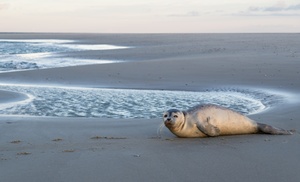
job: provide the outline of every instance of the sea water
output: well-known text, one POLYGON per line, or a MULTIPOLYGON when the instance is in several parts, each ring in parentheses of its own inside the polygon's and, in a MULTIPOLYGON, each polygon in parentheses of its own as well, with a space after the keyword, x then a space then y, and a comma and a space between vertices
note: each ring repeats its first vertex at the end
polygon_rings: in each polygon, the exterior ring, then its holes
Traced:
POLYGON ((94 117, 117 118, 157 118, 161 117, 163 111, 173 108, 184 110, 199 104, 216 104, 233 109, 244 114, 253 114, 261 111, 271 106, 273 102, 280 99, 279 95, 268 94, 267 92, 255 92, 247 90, 228 89, 224 90, 213 90, 202 92, 178 91, 154 90, 113 89, 94 88, 72 87, 25 85, 9 85, 1 84, 0 89, 22 93, 28 95, 28 99, 21 103, 17 103, 13 105, 2 106, 1 115, 19 115, 42 116, 73 117, 94 117))
POLYGON ((0 39, 0 72, 15 71, 25 70, 32 69, 41 69, 59 67, 75 66, 79 65, 111 63, 120 62, 120 60, 101 60, 81 59, 69 58, 57 57, 58 53, 74 52, 88 50, 95 50, 102 51, 116 49, 126 49, 131 47, 103 44, 89 45, 85 44, 81 44, 77 42, 72 40, 40 39, 19 40, 15 39, 0 39))

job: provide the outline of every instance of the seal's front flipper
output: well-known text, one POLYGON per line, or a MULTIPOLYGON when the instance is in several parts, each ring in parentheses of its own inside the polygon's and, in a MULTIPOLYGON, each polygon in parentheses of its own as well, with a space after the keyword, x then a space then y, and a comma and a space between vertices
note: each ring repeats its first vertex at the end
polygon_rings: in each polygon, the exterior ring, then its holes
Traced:
POLYGON ((220 129, 216 126, 213 125, 209 123, 210 119, 210 117, 208 117, 205 121, 201 122, 198 122, 197 124, 197 128, 202 132, 207 135, 211 137, 218 136, 220 135, 220 129))
POLYGON ((279 135, 289 135, 293 134, 293 132, 286 130, 278 128, 268 125, 260 123, 257 123, 258 128, 259 132, 268 134, 279 135))

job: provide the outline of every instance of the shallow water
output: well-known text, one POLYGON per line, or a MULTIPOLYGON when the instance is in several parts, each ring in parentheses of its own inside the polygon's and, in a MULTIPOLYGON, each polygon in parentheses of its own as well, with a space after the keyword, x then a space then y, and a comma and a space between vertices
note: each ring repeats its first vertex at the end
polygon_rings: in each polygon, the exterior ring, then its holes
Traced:
POLYGON ((57 40, 53 39, 49 40, 43 39, 16 40, 12 39, 0 39, 0 72, 11 71, 16 71, 32 69, 39 69, 59 67, 75 66, 79 65, 96 64, 100 64, 121 62, 117 60, 90 60, 84 59, 66 58, 56 57, 57 53, 73 52, 87 50, 97 50, 102 51, 116 49, 125 49, 130 47, 101 44, 99 45, 92 45, 80 44, 77 42, 70 40, 57 40))
POLYGON ((57 87, 29 85, 0 85, 0 89, 23 93, 28 95, 31 100, 22 103, 18 103, 4 107, 3 105, 0 114, 5 115, 19 115, 42 116, 75 117, 94 117, 117 118, 157 118, 161 117, 163 111, 173 108, 184 110, 196 105, 209 103, 221 105, 245 114, 251 114, 263 111, 279 100, 281 96, 263 92, 233 89, 213 90, 202 92, 176 91, 144 90, 111 89, 95 88, 65 87, 57 87))
MULTIPOLYGON (((256 91, 244 89, 229 89, 209 90, 205 92, 170 91, 148 90, 111 89, 93 88, 68 87, 25 85, 10 85, 0 84, 0 89, 24 93, 29 97, 26 100, 12 103, 0 104, 0 114, 5 115, 55 116, 62 117, 95 117, 118 118, 160 118, 163 111, 173 108, 184 110, 196 105, 210 103, 224 106, 245 114, 251 114, 260 112, 270 107, 284 97, 279 94, 274 94, 264 91, 256 91)), ((102 51, 114 49, 125 49, 130 47, 110 45, 87 45, 71 40, 58 40, 54 39, 50 40, 37 39, 23 40, 8 40, 0 39, 0 72, 50 68, 92 64, 111 63, 120 62, 117 60, 92 60, 67 58, 57 57, 58 53, 63 53, 87 50, 95 50, 102 51)))

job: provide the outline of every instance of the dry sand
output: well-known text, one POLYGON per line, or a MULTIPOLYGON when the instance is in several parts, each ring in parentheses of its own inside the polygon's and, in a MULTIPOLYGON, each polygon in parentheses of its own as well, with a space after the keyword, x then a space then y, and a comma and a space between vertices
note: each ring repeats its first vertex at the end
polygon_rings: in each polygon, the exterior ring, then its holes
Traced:
MULTIPOLYGON (((299 97, 295 97, 293 102, 284 102, 264 112, 250 116, 255 120, 283 128, 297 130, 296 134, 289 136, 255 135, 245 135, 198 139, 178 139, 165 129, 162 134, 162 138, 157 138, 157 129, 161 123, 161 119, 131 119, 49 118, 2 116, 0 122, 0 181, 140 181, 295 181, 299 181, 300 157, 300 128, 299 97)), ((116 64, 94 65, 19 72, 0 73, 0 82, 19 83, 76 85, 96 87, 185 90, 204 90, 212 88, 245 87, 251 89, 269 89, 289 92, 297 95, 300 90, 300 34, 185 34, 174 35, 162 34, 150 35, 134 34, 130 35, 96 34, 0 34, 0 38, 48 38, 79 39, 85 43, 103 43, 137 47, 133 49, 104 51, 86 51, 63 56, 105 59, 119 59, 132 61, 116 64)))

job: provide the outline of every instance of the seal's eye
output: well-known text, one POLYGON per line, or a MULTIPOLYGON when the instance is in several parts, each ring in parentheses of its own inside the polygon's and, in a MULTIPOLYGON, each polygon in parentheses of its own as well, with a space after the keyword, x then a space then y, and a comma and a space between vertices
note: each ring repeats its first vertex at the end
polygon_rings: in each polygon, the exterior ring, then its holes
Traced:
POLYGON ((178 118, 178 116, 176 115, 173 116, 174 118, 178 118))
POLYGON ((167 115, 166 113, 163 117, 165 118, 169 116, 167 115))

